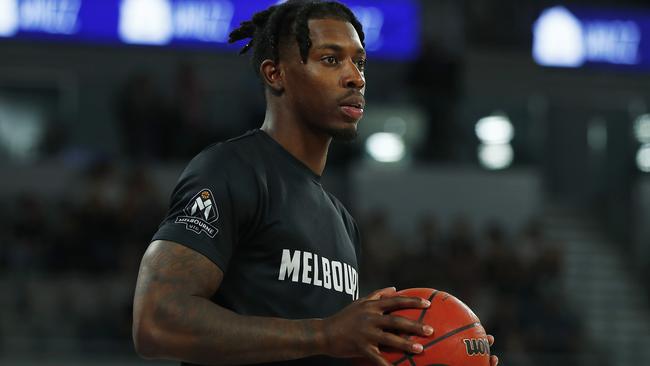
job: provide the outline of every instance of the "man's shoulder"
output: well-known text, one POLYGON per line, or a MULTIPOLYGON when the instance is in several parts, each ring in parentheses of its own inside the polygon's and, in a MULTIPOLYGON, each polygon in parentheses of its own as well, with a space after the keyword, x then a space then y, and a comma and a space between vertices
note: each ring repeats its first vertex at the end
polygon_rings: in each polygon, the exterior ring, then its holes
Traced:
POLYGON ((242 135, 225 141, 217 142, 206 147, 190 161, 185 170, 185 174, 217 174, 221 173, 231 175, 239 175, 245 172, 249 172, 254 169, 256 158, 256 152, 260 149, 255 137, 256 133, 254 129, 242 135))
POLYGON ((239 136, 223 141, 216 142, 206 147, 192 159, 192 162, 196 161, 201 162, 207 162, 236 163, 237 160, 246 158, 259 149, 259 144, 256 140, 256 130, 251 130, 239 136))
POLYGON ((252 149, 257 149, 258 145, 255 138, 257 133, 257 130, 251 130, 239 136, 223 141, 216 142, 204 148, 195 158, 201 158, 205 159, 214 158, 231 158, 235 155, 240 154, 243 152, 248 152, 252 149))

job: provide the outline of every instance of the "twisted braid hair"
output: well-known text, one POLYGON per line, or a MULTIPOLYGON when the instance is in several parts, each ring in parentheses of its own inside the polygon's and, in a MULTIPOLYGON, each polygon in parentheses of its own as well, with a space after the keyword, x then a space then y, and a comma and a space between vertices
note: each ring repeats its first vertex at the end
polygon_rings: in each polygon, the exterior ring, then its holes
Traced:
POLYGON ((298 45, 302 61, 307 62, 308 53, 312 45, 309 33, 308 20, 313 19, 338 19, 351 23, 357 32, 364 48, 365 36, 360 22, 348 7, 338 2, 332 1, 308 0, 290 0, 280 5, 272 6, 255 14, 252 19, 241 23, 239 27, 230 33, 229 44, 246 39, 251 40, 240 50, 240 54, 246 54, 250 49, 254 50, 251 59, 252 66, 259 78, 260 74, 260 66, 264 60, 270 59, 277 63, 280 57, 279 49, 282 43, 290 41, 293 36, 298 45))

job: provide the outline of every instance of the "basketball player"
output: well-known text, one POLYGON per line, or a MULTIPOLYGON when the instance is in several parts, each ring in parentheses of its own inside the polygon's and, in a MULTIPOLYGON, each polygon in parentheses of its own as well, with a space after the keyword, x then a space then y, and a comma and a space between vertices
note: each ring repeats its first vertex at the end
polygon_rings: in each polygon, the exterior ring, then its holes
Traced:
POLYGON ((388 330, 430 337, 435 332, 428 325, 385 314, 395 309, 428 307, 427 300, 395 296, 395 288, 379 290, 359 300, 359 233, 355 222, 339 201, 321 187, 320 179, 332 139, 353 139, 357 133, 357 124, 363 115, 366 59, 362 26, 347 7, 334 2, 290 1, 256 14, 231 34, 231 41, 251 38, 242 52, 253 49, 252 65, 264 84, 268 110, 262 127, 237 138, 208 147, 189 163, 173 192, 170 210, 142 259, 134 301, 133 337, 137 351, 142 357, 178 360, 185 364, 222 365, 242 364, 323 365, 347 364, 350 358, 368 358, 378 365, 389 365, 380 355, 379 346, 388 346, 412 353, 420 353, 423 346, 388 330))

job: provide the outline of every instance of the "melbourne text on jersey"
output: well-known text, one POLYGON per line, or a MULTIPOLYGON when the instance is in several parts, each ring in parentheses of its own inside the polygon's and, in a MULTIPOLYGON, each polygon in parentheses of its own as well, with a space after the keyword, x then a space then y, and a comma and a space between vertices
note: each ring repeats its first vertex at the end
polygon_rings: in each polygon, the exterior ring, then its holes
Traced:
POLYGON ((358 274, 354 267, 346 263, 336 261, 305 251, 283 249, 278 278, 281 281, 286 281, 299 282, 351 295, 353 300, 358 299, 359 293, 358 274))

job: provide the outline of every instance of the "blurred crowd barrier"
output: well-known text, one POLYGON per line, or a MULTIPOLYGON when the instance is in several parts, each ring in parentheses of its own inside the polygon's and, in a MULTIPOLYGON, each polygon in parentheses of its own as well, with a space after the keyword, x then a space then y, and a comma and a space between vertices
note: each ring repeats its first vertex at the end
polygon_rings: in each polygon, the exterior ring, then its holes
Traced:
POLYGON ((501 357, 505 365, 548 365, 538 362, 537 355, 545 354, 559 365, 578 365, 582 354, 590 349, 583 334, 580 318, 564 299, 561 275, 563 268, 563 253, 560 245, 546 239, 538 222, 533 220, 510 236, 499 222, 492 222, 479 231, 467 216, 459 216, 445 230, 436 216, 424 216, 419 219, 417 232, 408 240, 416 240, 415 244, 409 252, 402 250, 405 239, 386 229, 389 225, 383 212, 372 212, 363 223, 365 261, 362 266, 362 276, 376 287, 395 285, 399 288, 431 287, 451 293, 469 305, 478 315, 488 332, 497 338, 492 351, 501 357))

